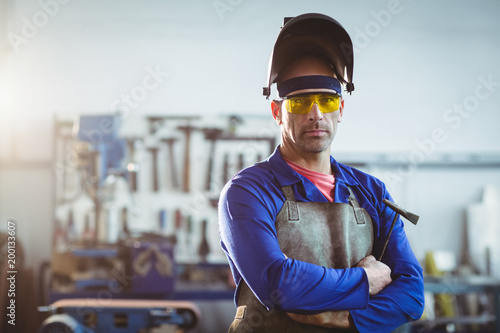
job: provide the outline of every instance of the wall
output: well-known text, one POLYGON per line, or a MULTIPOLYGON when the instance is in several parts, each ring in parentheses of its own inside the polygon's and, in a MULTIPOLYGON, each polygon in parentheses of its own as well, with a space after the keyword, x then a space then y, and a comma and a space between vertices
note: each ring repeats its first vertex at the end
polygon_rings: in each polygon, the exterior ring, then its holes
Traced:
MULTIPOLYGON (((333 148, 334 153, 354 152, 361 156, 366 152, 380 151, 398 154, 407 159, 412 151, 422 151, 422 142, 433 138, 433 130, 441 131, 440 140, 425 151, 426 158, 441 153, 500 152, 499 112, 500 46, 498 42, 500 3, 492 0, 397 1, 208 1, 196 0, 188 2, 151 0, 143 2, 128 1, 26 0, 21 1, 1 0, 0 109, 0 221, 12 218, 18 220, 20 237, 28 249, 28 259, 32 266, 49 257, 53 205, 52 120, 55 114, 101 113, 121 109, 125 115, 166 114, 221 114, 234 113, 266 115, 269 110, 268 102, 260 95, 265 79, 268 58, 283 17, 306 12, 322 12, 338 19, 350 33, 356 46, 354 79, 356 91, 346 98, 345 116, 333 148), (152 71, 156 73, 157 81, 145 95, 126 100, 152 71)), ((396 189, 396 201, 421 214, 423 218, 418 227, 408 226, 413 246, 420 258, 426 250, 439 248, 460 252, 460 227, 464 205, 479 200, 482 186, 490 181, 500 187, 499 169, 456 169, 452 171, 426 169, 406 178, 396 189)), ((1 222, 0 229, 4 231, 6 222, 1 222)))

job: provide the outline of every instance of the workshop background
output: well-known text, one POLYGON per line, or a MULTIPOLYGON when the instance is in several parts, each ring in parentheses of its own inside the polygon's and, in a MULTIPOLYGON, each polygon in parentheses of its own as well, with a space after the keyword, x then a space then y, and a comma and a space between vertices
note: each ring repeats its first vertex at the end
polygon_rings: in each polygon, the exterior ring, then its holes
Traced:
MULTIPOLYGON (((385 182, 397 204, 421 216, 418 225, 405 225, 412 247, 429 277, 441 277, 430 281, 424 318, 405 330, 421 331, 500 331, 494 315, 499 313, 500 239, 500 2, 495 0, 458 0, 424 1, 399 0, 355 1, 320 0, 296 1, 195 0, 190 1, 0 0, 0 232, 16 232, 16 319, 19 332, 35 331, 51 313, 37 314, 35 307, 74 297, 118 300, 124 298, 189 301, 156 318, 163 326, 194 319, 190 303, 198 307, 202 316, 193 332, 223 332, 235 314, 225 256, 219 247, 216 202, 224 182, 240 169, 267 157, 279 140, 279 128, 271 118, 269 102, 262 95, 270 53, 284 17, 309 12, 321 12, 337 19, 351 35, 355 48, 354 93, 345 97, 345 111, 332 151, 334 157, 375 175, 385 182), (458 288, 452 283, 457 276, 472 278, 458 288), (479 295, 450 295, 479 290, 479 295), (447 293, 434 297, 435 290, 447 293)), ((115 330, 133 324, 132 309, 120 303, 120 316, 114 318, 115 330)), ((6 266, 2 266, 1 304, 7 304, 6 266)), ((97 330, 99 319, 83 316, 86 325, 97 330)), ((2 237, 2 265, 8 260, 8 245, 2 237)), ((0 329, 11 329, 1 309, 0 329)), ((77 317, 67 305, 68 322, 77 317)), ((109 315, 103 310, 96 317, 109 315)))

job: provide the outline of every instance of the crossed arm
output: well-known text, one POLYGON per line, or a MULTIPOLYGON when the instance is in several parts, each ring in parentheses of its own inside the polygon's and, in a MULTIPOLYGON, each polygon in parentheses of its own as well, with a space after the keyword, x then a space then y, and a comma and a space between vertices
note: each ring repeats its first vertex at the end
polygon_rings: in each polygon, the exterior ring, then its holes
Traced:
MULTIPOLYGON (((340 311, 328 311, 313 315, 304 315, 287 312, 287 315, 294 320, 301 323, 306 324, 319 326, 327 328, 347 329, 355 327, 353 320, 348 310, 342 310, 340 311)), ((370 254, 359 262, 356 267, 363 267, 366 273, 369 285, 369 293, 371 296, 376 294, 386 287, 392 280, 390 276, 391 272, 390 268, 382 262, 378 261, 370 254)))
MULTIPOLYGON (((271 299, 273 290, 280 290, 287 296, 274 305, 277 310, 302 312, 324 311, 316 315, 288 314, 292 319, 308 324, 327 327, 356 328, 360 331, 377 333, 391 331, 405 322, 419 318, 423 310, 423 284, 422 271, 412 251, 403 228, 402 221, 398 222, 393 232, 384 257, 384 263, 376 261, 373 256, 369 256, 360 261, 355 269, 334 270, 295 260, 284 260, 274 232, 274 218, 278 212, 281 202, 277 195, 264 202, 259 191, 252 191, 253 186, 233 184, 230 194, 222 192, 219 205, 220 225, 222 245, 228 256, 237 282, 244 278, 260 301, 271 299), (303 283, 297 280, 298 285, 288 283, 295 277, 307 276, 307 282, 303 283), (367 289, 370 297, 366 299, 367 289)), ((380 213, 376 222, 378 238, 385 239, 393 214, 388 208, 380 213)), ((380 250, 375 242, 373 252, 377 254, 380 250)), ((389 195, 380 195, 391 200, 389 195)))

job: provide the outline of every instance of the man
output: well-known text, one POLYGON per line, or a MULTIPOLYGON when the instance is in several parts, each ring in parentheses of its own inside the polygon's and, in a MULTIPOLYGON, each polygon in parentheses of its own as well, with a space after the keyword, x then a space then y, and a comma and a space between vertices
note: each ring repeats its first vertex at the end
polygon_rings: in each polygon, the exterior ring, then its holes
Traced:
POLYGON ((341 84, 350 92, 354 90, 352 79, 352 42, 342 26, 330 17, 319 14, 304 14, 288 21, 279 34, 270 61, 268 87, 263 90, 269 96, 271 83, 277 83, 279 98, 271 103, 273 117, 282 130, 282 142, 268 159, 238 173, 223 189, 219 203, 219 223, 222 246, 228 258, 237 287, 235 301, 238 307, 230 332, 334 332, 338 331, 389 332, 406 322, 417 319, 422 315, 424 301, 422 270, 412 251, 404 231, 402 220, 397 221, 381 261, 377 261, 374 256, 380 256, 395 213, 383 204, 382 199, 392 200, 381 181, 360 171, 337 162, 330 154, 332 142, 344 112, 341 84))

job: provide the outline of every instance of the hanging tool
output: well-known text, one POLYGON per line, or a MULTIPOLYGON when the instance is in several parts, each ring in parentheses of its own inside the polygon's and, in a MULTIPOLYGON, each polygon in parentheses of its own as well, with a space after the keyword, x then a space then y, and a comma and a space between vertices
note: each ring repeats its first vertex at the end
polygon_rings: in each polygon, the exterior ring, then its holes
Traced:
POLYGON ((63 224, 59 219, 55 219, 55 230, 53 236, 53 243, 52 247, 53 251, 60 253, 62 253, 66 252, 67 248, 67 241, 65 229, 64 230, 63 224))
POLYGON ((160 235, 161 239, 167 241, 170 245, 175 245, 177 242, 176 230, 173 230, 171 234, 168 233, 168 228, 169 212, 165 209, 161 209, 158 213, 158 230, 159 228, 158 234, 154 233, 150 234, 152 238, 156 238, 159 234, 160 235))
POLYGON ((84 245, 88 246, 95 245, 95 232, 90 226, 90 214, 87 212, 85 216, 84 228, 82 234, 82 238, 81 236, 84 245))
POLYGON ((58 178, 61 177, 62 179, 62 185, 61 198, 57 199, 58 203, 62 204, 68 201, 67 194, 68 192, 71 193, 71 191, 68 191, 68 180, 69 172, 73 169, 69 166, 71 166, 71 162, 67 161, 71 158, 73 158, 71 148, 71 142, 72 138, 71 131, 73 126, 73 122, 55 121, 55 135, 59 138, 61 143, 61 148, 58 144, 56 147, 56 156, 62 156, 62 160, 56 164, 61 168, 56 169, 58 178))
POLYGON ((68 213, 67 223, 66 228, 66 237, 68 244, 68 245, 73 246, 76 241, 78 237, 74 220, 74 216, 73 211, 71 208, 68 213))
POLYGON ((413 213, 407 211, 398 206, 394 203, 386 199, 383 199, 383 203, 388 207, 394 211, 396 213, 394 217, 386 240, 382 249, 382 251, 378 259, 380 261, 382 258, 385 252, 387 246, 394 227, 399 215, 401 215, 402 216, 415 225, 417 224, 419 217, 419 216, 413 213))
POLYGON ((226 153, 224 156, 223 167, 223 171, 222 178, 223 184, 225 184, 227 183, 229 179, 228 180, 229 168, 229 155, 226 153))
POLYGON ((203 220, 202 223, 202 230, 201 234, 202 238, 200 243, 198 247, 198 254, 200 258, 200 262, 202 263, 206 263, 207 261, 207 257, 210 251, 210 250, 207 238, 207 220, 203 220))
POLYGON ((180 209, 176 209, 175 212, 174 233, 172 241, 175 246, 177 244, 179 231, 181 230, 183 223, 183 218, 182 213, 180 209))
POLYGON ((128 211, 127 207, 123 207, 121 211, 121 231, 120 229, 118 238, 121 240, 125 240, 129 239, 131 235, 128 223, 128 211))
POLYGON ((170 175, 172 183, 172 187, 175 189, 179 189, 179 182, 177 174, 177 170, 176 167, 174 150, 173 146, 176 141, 179 139, 176 138, 164 138, 160 140, 168 145, 168 156, 170 168, 170 175))
POLYGON ((153 192, 157 192, 159 188, 158 175, 158 148, 156 147, 150 147, 147 149, 151 152, 152 156, 152 178, 153 192))
POLYGON ((159 234, 166 234, 167 220, 167 213, 165 209, 161 209, 159 212, 158 217, 158 222, 159 222, 158 226, 159 230, 159 234))
POLYGON ((192 131, 196 129, 196 127, 192 126, 188 123, 187 125, 183 126, 178 126, 177 128, 185 133, 185 140, 186 138, 185 145, 184 160, 183 187, 183 191, 185 192, 189 192, 190 190, 190 147, 191 135, 192 131))
POLYGON ((238 159, 237 170, 240 171, 243 169, 244 165, 244 155, 241 153, 238 154, 238 159))
POLYGON ((128 155, 129 162, 127 165, 128 176, 129 184, 130 187, 133 192, 137 192, 137 180, 138 176, 139 166, 135 161, 135 150, 138 140, 137 138, 127 138, 126 140, 128 148, 128 152, 129 156, 128 155))
POLYGON ((216 128, 203 128, 202 130, 205 135, 205 139, 209 141, 210 143, 209 156, 207 172, 206 176, 205 189, 206 191, 210 191, 212 179, 213 168, 215 152, 215 147, 216 141, 223 131, 222 129, 216 128))
POLYGON ((193 235, 193 220, 191 215, 188 215, 186 219, 186 236, 185 241, 187 258, 188 262, 193 262, 194 256, 194 251, 192 239, 193 235))
POLYGON ((149 130, 149 134, 152 135, 156 133, 158 129, 162 127, 164 124, 164 122, 167 117, 161 116, 149 116, 148 118, 147 116, 149 130))

